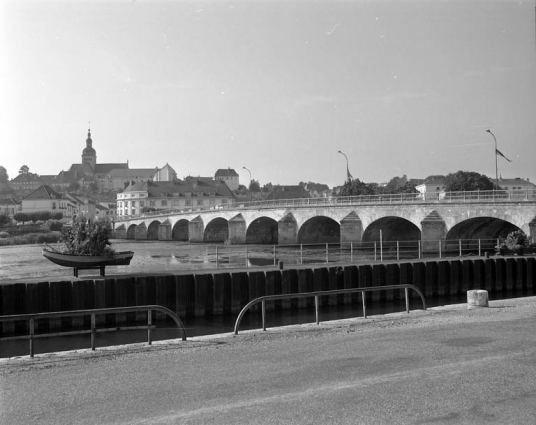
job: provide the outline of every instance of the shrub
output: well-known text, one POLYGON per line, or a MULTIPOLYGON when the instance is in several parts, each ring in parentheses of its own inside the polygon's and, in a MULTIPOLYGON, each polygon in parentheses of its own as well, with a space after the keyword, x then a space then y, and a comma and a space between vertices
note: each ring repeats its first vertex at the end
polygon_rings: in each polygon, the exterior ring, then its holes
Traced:
POLYGON ((61 239, 61 232, 59 232, 55 231, 47 234, 41 234, 37 235, 36 242, 36 243, 40 244, 47 243, 56 243, 60 241, 61 239))
POLYGON ((521 230, 517 230, 509 233, 504 242, 507 248, 511 250, 518 250, 522 248, 528 248, 530 245, 530 241, 528 236, 521 230))
POLYGON ((43 227, 51 231, 61 231, 63 225, 64 224, 57 220, 48 220, 43 227))
POLYGON ((90 220, 83 218, 79 218, 73 221, 72 227, 63 230, 61 241, 65 244, 67 252, 74 255, 108 256, 113 254, 114 250, 109 247, 110 223, 104 220, 90 220))
POLYGON ((6 238, 10 236, 10 234, 9 233, 4 231, 0 231, 0 238, 6 238))

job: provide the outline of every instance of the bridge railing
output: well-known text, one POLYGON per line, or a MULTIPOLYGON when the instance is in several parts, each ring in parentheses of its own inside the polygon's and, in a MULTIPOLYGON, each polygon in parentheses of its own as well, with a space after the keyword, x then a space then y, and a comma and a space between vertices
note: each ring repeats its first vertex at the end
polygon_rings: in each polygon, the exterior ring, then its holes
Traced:
POLYGON ((287 207, 309 207, 357 205, 367 205, 376 204, 380 205, 399 204, 453 203, 488 202, 492 203, 501 202, 536 202, 536 190, 530 189, 519 189, 517 190, 498 190, 482 191, 448 192, 406 193, 349 196, 339 196, 312 198, 301 198, 253 201, 244 202, 238 201, 231 204, 225 204, 214 206, 200 206, 158 210, 134 215, 122 215, 117 217, 116 222, 123 220, 142 218, 147 217, 186 214, 190 214, 194 212, 204 212, 249 209, 265 209, 287 207))
POLYGON ((498 239, 457 239, 453 240, 422 241, 418 240, 394 241, 383 241, 311 244, 280 245, 216 245, 207 247, 206 253, 208 261, 218 268, 234 268, 285 265, 354 263, 377 261, 384 261, 439 258, 471 256, 482 256, 494 254, 499 243, 498 239))

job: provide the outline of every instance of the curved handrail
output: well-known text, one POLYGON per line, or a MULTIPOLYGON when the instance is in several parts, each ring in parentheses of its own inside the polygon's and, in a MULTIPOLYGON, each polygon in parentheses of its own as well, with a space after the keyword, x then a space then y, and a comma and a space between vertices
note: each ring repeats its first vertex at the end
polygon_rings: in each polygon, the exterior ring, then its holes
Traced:
MULTIPOLYGON (((238 336, 238 329, 241 321, 247 310, 258 303, 262 303, 262 312, 263 330, 266 331, 265 318, 265 302, 269 301, 294 298, 298 298, 315 297, 315 308, 317 313, 316 324, 319 324, 318 307, 318 297, 323 296, 361 292, 361 293, 382 290, 388 290, 405 289, 406 307, 406 311, 409 313, 408 289, 412 289, 416 291, 422 300, 424 310, 427 310, 425 297, 422 292, 417 286, 410 284, 401 284, 399 285, 391 285, 374 287, 354 288, 335 290, 285 294, 271 295, 260 297, 253 300, 246 304, 240 312, 235 323, 234 334, 238 336)), ((364 316, 366 319, 366 312, 365 297, 362 297, 363 303, 364 316)))
MULTIPOLYGON (((93 351, 95 347, 94 335, 97 331, 95 327, 95 316, 101 314, 112 314, 134 312, 148 312, 148 343, 151 344, 151 332, 152 321, 150 312, 153 310, 158 311, 172 318, 178 328, 183 342, 187 339, 184 325, 179 316, 167 308, 159 305, 147 305, 143 306, 134 306, 79 310, 23 314, 0 316, 0 322, 14 321, 19 320, 28 320, 30 324, 29 335, 0 338, 0 340, 30 339, 30 356, 33 356, 33 338, 44 338, 68 334, 74 334, 91 333, 91 347, 93 351), (35 320, 51 318, 68 317, 85 316, 91 314, 91 330, 69 331, 45 334, 34 335, 34 326, 35 320)), ((102 332, 107 330, 99 330, 102 332)))

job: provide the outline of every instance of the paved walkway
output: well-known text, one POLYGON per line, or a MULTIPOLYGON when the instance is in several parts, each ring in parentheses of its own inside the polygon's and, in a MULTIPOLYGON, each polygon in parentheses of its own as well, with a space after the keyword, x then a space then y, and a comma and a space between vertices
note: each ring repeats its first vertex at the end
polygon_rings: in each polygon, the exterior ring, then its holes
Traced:
POLYGON ((312 325, 244 332, 237 336, 225 335, 161 343, 151 347, 140 345, 105 349, 0 360, 0 424, 24 424, 346 424, 536 424, 536 297, 491 302, 490 307, 469 310, 463 305, 341 321, 312 325))

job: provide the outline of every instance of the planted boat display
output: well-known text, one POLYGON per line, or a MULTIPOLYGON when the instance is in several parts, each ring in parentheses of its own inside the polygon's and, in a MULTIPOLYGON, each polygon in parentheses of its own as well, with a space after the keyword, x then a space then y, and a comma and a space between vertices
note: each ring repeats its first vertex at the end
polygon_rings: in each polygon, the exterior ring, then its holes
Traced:
POLYGON ((47 245, 42 252, 43 256, 53 263, 66 267, 72 267, 74 272, 74 276, 78 277, 79 270, 88 269, 100 269, 100 276, 105 276, 105 266, 112 266, 129 265, 134 253, 133 251, 116 252, 110 247, 111 243, 109 240, 110 228, 110 223, 104 220, 88 220, 84 218, 78 218, 73 221, 72 227, 63 230, 61 241, 65 246, 63 251, 47 245))

